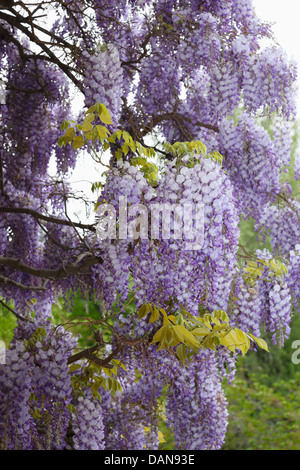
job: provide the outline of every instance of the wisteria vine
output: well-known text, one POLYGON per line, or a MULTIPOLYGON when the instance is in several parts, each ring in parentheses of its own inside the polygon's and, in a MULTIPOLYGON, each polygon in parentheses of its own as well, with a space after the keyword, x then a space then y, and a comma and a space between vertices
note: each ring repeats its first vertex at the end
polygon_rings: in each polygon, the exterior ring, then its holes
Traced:
MULTIPOLYGON (((14 336, 6 351, 5 364, 0 364, 0 449, 146 450, 159 448, 162 437, 160 430, 162 419, 173 434, 176 449, 209 450, 222 449, 228 422, 227 400, 222 389, 223 378, 233 382, 237 357, 252 347, 267 349, 263 335, 269 331, 275 344, 283 345, 290 332, 292 311, 300 308, 300 207, 285 176, 291 167, 292 127, 295 120, 296 66, 276 44, 263 48, 261 39, 273 40, 272 29, 256 17, 251 0, 181 0, 175 1, 106 0, 51 2, 44 3, 0 2, 0 78, 6 91, 0 107, 0 306, 18 318, 14 336), (99 164, 99 174, 93 176, 94 201, 87 201, 70 185, 69 178, 84 150, 99 164), (71 309, 75 294, 99 307, 97 318, 84 311, 76 320, 56 325, 52 307, 65 300, 64 309, 71 309), (253 218, 255 230, 262 241, 269 240, 272 252, 263 248, 253 253, 240 244, 240 219, 253 218), (86 222, 76 219, 69 211, 70 200, 83 199, 92 216, 86 222), (74 330, 80 326, 89 333, 90 343, 85 345, 74 330)), ((294 176, 299 177, 299 158, 295 157, 294 176)))

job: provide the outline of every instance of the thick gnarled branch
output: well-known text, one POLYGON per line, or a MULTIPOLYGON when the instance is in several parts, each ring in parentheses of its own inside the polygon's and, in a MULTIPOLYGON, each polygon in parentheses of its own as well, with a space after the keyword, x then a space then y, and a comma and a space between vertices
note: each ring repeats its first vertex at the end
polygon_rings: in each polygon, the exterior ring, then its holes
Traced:
POLYGON ((81 223, 59 218, 54 216, 50 216, 42 214, 35 210, 29 208, 17 207, 0 207, 0 213, 10 213, 27 214, 32 216, 36 219, 56 224, 90 230, 90 231, 95 232, 96 230, 95 225, 91 224, 83 224, 81 223))
POLYGON ((117 345, 113 351, 104 359, 99 358, 93 353, 99 350, 99 345, 95 345, 71 356, 68 359, 68 363, 69 365, 79 360, 86 359, 91 361, 100 366, 101 367, 110 368, 114 367, 110 363, 118 354, 123 348, 126 345, 134 346, 144 341, 146 338, 136 338, 130 339, 128 338, 118 337, 117 341, 117 345))
POLYGON ((90 267, 94 266, 98 264, 102 264, 103 260, 100 256, 95 256, 91 253, 84 253, 79 255, 75 261, 67 263, 60 267, 56 269, 48 269, 36 268, 28 265, 24 263, 20 260, 15 258, 4 257, 0 257, 0 265, 12 268, 18 271, 26 273, 38 278, 51 279, 49 280, 62 279, 68 277, 69 275, 73 275, 86 274, 86 270, 90 267))

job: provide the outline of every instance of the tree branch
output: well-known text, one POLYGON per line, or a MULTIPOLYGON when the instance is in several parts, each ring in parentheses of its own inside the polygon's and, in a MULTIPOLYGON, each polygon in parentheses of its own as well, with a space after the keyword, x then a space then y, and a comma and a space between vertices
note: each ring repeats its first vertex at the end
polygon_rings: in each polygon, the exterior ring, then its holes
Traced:
POLYGON ((109 368, 113 368, 113 365, 109 364, 111 360, 115 358, 125 345, 129 345, 133 346, 140 343, 145 338, 140 338, 128 339, 119 337, 116 348, 104 359, 100 359, 93 354, 95 351, 99 350, 99 345, 95 345, 76 354, 69 357, 68 360, 68 364, 71 364, 79 360, 83 359, 87 359, 93 362, 102 367, 109 368))
POLYGON ((98 258, 90 253, 82 253, 74 262, 66 264, 56 269, 49 269, 35 268, 31 266, 27 265, 20 260, 15 258, 4 257, 0 257, 0 265, 10 267, 17 270, 17 271, 24 272, 38 278, 55 279, 63 279, 69 275, 76 274, 83 274, 87 268, 93 266, 97 264, 103 264, 103 259, 99 256, 98 258), (87 258, 81 265, 80 262, 85 258, 87 258))
MULTIPOLYGON (((2 19, 13 27, 18 29, 24 33, 30 40, 39 46, 46 55, 46 56, 37 54, 36 57, 42 60, 47 60, 57 65, 68 77, 78 88, 82 92, 82 85, 80 81, 74 76, 70 69, 68 65, 59 60, 53 51, 42 41, 33 33, 23 25, 17 15, 13 16, 0 11, 0 19, 2 19)), ((22 58, 28 60, 32 56, 26 56, 24 52, 22 58)), ((22 54, 20 51, 20 55, 22 54)))
POLYGON ((23 321, 27 321, 32 323, 32 320, 28 320, 30 319, 24 317, 19 314, 14 310, 10 307, 4 302, 0 299, 0 304, 5 308, 12 313, 19 319, 23 321))
POLYGON ((161 123, 161 122, 170 120, 181 121, 186 121, 195 125, 201 127, 211 130, 215 132, 219 132, 219 130, 218 126, 210 124, 203 123, 199 121, 193 121, 192 119, 178 113, 174 112, 170 113, 164 113, 160 115, 153 116, 151 122, 145 126, 141 133, 141 136, 145 136, 148 133, 152 131, 154 127, 161 123))
POLYGON ((47 216, 29 208, 15 207, 0 207, 0 213, 11 213, 28 214, 32 216, 38 220, 42 220, 56 224, 74 227, 74 226, 82 229, 86 229, 94 232, 97 230, 93 224, 84 224, 77 222, 73 222, 69 220, 61 219, 57 217, 53 216, 47 216))
POLYGON ((41 287, 35 286, 25 285, 12 279, 5 276, 2 276, 0 273, 0 281, 1 281, 5 284, 9 283, 10 284, 23 290, 42 291, 46 290, 46 288, 45 287, 41 287))

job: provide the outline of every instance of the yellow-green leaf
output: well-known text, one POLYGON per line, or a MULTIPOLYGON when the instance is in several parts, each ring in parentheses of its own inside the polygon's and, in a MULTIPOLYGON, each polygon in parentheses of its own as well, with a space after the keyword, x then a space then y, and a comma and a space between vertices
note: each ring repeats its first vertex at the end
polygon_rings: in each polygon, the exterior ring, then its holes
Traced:
POLYGON ((160 443, 166 442, 166 441, 162 432, 160 431, 158 431, 158 439, 160 443))
POLYGON ((172 328, 174 332, 175 336, 178 341, 187 343, 187 344, 196 348, 200 347, 198 342, 191 332, 186 329, 183 325, 173 325, 172 328))
POLYGON ((236 328, 232 331, 234 331, 238 339, 239 343, 238 347, 241 351, 244 356, 247 352, 250 346, 250 341, 246 333, 245 333, 241 330, 236 328))
POLYGON ((90 123, 86 123, 81 126, 81 130, 84 132, 87 132, 91 130, 92 128, 93 130, 93 125, 90 123))
POLYGON ((257 343, 259 347, 267 351, 268 353, 269 351, 268 346, 266 342, 266 341, 261 338, 258 338, 253 335, 249 333, 248 335, 257 343))
MULTIPOLYGON (((96 125, 97 132, 100 139, 106 139, 110 134, 109 130, 104 126, 100 125, 96 125)), ((109 144, 108 147, 109 149, 109 144)))
POLYGON ((221 345, 223 345, 232 351, 235 351, 237 344, 236 346, 237 339, 235 334, 235 338, 234 335, 233 335, 231 330, 228 332, 223 336, 224 335, 219 335, 219 341, 221 345))
POLYGON ((89 114, 96 110, 96 104, 92 105, 85 113, 85 114, 89 114))
POLYGON ((81 148, 84 144, 85 142, 83 137, 81 136, 76 136, 73 141, 73 149, 75 150, 81 148))
POLYGON ((200 328, 196 328, 190 332, 195 336, 205 336, 209 334, 210 332, 210 330, 204 327, 203 328, 199 327, 200 328))
POLYGON ((88 114, 85 118, 83 122, 83 125, 90 123, 95 119, 95 114, 93 113, 89 113, 91 114, 88 114))
POLYGON ((147 303, 145 304, 143 304, 139 309, 137 313, 138 314, 138 318, 141 319, 146 316, 151 312, 151 304, 147 303))
POLYGON ((65 145, 64 138, 64 136, 61 136, 58 140, 58 144, 60 148, 64 145, 65 145))
POLYGON ((167 316, 167 319, 170 321, 174 324, 176 324, 178 319, 179 318, 174 316, 174 315, 171 315, 167 316))
POLYGON ((178 345, 176 349, 176 353, 179 359, 182 364, 185 364, 187 357, 187 353, 186 346, 182 343, 178 345))
POLYGON ((158 320, 159 316, 159 311, 155 305, 151 305, 150 303, 150 308, 151 314, 149 320, 149 324, 154 322, 158 320))
POLYGON ((169 322, 168 317, 166 312, 162 307, 160 310, 161 314, 162 312, 163 318, 163 325, 167 325, 169 322))
POLYGON ((74 364, 69 367, 69 372, 71 372, 69 373, 74 372, 81 369, 82 366, 78 364, 74 364))
POLYGON ((152 340, 152 343, 159 342, 160 342, 163 337, 165 336, 168 326, 169 325, 164 325, 156 332, 152 340))
POLYGON ((104 104, 102 102, 99 107, 99 117, 102 122, 107 125, 112 124, 112 121, 111 116, 108 110, 104 104))
POLYGON ((75 138, 76 134, 75 129, 73 127, 69 127, 66 131, 63 137, 64 137, 64 143, 68 143, 70 142, 75 138))

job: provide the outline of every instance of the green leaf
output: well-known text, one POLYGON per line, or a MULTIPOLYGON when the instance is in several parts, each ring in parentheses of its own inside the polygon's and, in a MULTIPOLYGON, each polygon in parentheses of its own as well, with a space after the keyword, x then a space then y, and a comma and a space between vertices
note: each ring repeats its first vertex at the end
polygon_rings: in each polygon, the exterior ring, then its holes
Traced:
POLYGON ((126 371, 127 370, 125 366, 120 360, 115 359, 114 358, 111 362, 115 364, 119 367, 120 367, 124 370, 126 371))
POLYGON ((163 318, 163 325, 169 324, 169 320, 166 312, 162 307, 160 310, 161 314, 162 312, 163 318))
POLYGON ((220 344, 225 346, 226 347, 230 350, 234 352, 237 346, 236 344, 237 340, 236 336, 234 336, 231 330, 224 335, 224 336, 219 335, 219 340, 220 344))
POLYGON ((61 136, 58 140, 58 144, 60 148, 65 145, 64 140, 64 136, 61 136))
POLYGON ((94 112, 94 111, 98 112, 96 109, 96 104, 92 105, 85 113, 85 114, 89 114, 94 112))
POLYGON ((84 145, 85 141, 83 137, 84 136, 76 136, 73 141, 73 149, 75 150, 80 148, 84 145))
POLYGON ((99 110, 98 114, 101 121, 105 124, 110 125, 108 124, 113 124, 112 121, 111 116, 108 110, 105 105, 101 103, 99 107, 99 110))
MULTIPOLYGON (((110 134, 109 130, 104 126, 100 125, 96 125, 97 132, 100 139, 102 140, 107 139, 107 138, 110 134)), ((108 147, 109 149, 109 144, 108 147)))
POLYGON ((93 125, 90 123, 85 123, 81 126, 81 130, 84 132, 87 132, 93 129, 93 125))
POLYGON ((151 314, 149 320, 149 324, 154 322, 158 320, 159 316, 159 311, 155 305, 151 305, 150 303, 151 314))
POLYGON ((103 384, 102 384, 105 389, 113 393, 113 394, 118 391, 121 391, 122 389, 121 385, 119 383, 116 379, 108 377, 108 378, 104 380, 103 384))
POLYGON ((125 157, 128 153, 129 151, 129 148, 127 144, 125 144, 121 146, 121 149, 125 157))
POLYGON ((186 344, 196 348, 199 348, 199 344, 198 342, 191 332, 181 325, 175 325, 171 327, 177 340, 181 342, 188 343, 186 344))
POLYGON ((267 351, 268 353, 269 351, 268 346, 266 342, 266 341, 261 338, 258 338, 253 335, 249 333, 248 332, 248 336, 249 336, 257 343, 259 347, 267 351))
POLYGON ((64 135, 64 142, 65 144, 70 142, 75 138, 76 134, 74 127, 69 127, 66 131, 64 135))
POLYGON ((232 328, 224 335, 221 333, 217 335, 219 339, 220 344, 226 346, 229 350, 234 351, 238 348, 242 353, 244 356, 248 350, 250 345, 250 341, 248 335, 244 332, 241 330, 237 328, 232 328))
POLYGON ((79 364, 74 364, 69 367, 69 372, 71 372, 69 373, 74 372, 81 369, 83 367, 79 364))
POLYGON ((187 351, 186 346, 182 343, 178 345, 176 349, 176 353, 179 359, 182 364, 185 364, 187 359, 187 351))
POLYGON ((92 183, 91 190, 93 192, 94 192, 98 189, 102 189, 103 186, 101 182, 94 182, 96 183, 92 183))
POLYGON ((151 311, 151 304, 149 303, 145 303, 147 304, 143 304, 139 309, 137 313, 138 314, 138 318, 141 319, 148 315, 151 311))
POLYGON ((133 140, 129 133, 125 131, 123 131, 122 135, 124 139, 124 140, 127 144, 132 143, 133 143, 133 140))
POLYGON ((210 332, 210 330, 204 327, 202 328, 196 328, 190 332, 195 336, 207 336, 210 332))
POLYGON ((238 346, 244 356, 246 354, 250 346, 250 341, 246 333, 245 333, 241 330, 236 328, 233 330, 237 336, 238 340, 240 343, 238 346))
POLYGON ((85 132, 85 138, 89 140, 96 140, 97 136, 97 131, 96 129, 92 127, 92 129, 85 132))
POLYGON ((173 315, 168 315, 170 316, 167 316, 168 321, 170 321, 174 324, 179 324, 178 321, 179 319, 180 318, 173 315))
POLYGON ((123 155, 123 153, 119 150, 118 149, 115 153, 115 156, 117 159, 118 160, 122 159, 123 155))
POLYGON ((94 113, 90 113, 90 114, 86 116, 83 122, 83 125, 90 123, 95 119, 95 115, 94 113))
POLYGON ((67 120, 64 120, 61 125, 60 128, 62 130, 64 130, 68 128, 70 124, 71 123, 67 120))
POLYGON ((164 325, 156 332, 152 340, 152 343, 160 342, 165 338, 167 331, 169 325, 164 325))

